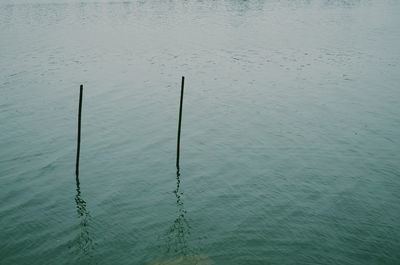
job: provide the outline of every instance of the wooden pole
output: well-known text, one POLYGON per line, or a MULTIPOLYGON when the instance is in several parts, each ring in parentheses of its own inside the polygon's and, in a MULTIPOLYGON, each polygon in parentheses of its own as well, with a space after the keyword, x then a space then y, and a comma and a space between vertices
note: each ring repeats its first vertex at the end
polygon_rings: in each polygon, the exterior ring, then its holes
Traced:
POLYGON ((79 172, 79 166, 80 150, 81 132, 81 121, 82 105, 83 87, 83 85, 80 85, 80 93, 79 102, 78 121, 78 129, 77 142, 77 146, 76 165, 76 175, 78 178, 79 172))
POLYGON ((180 149, 180 141, 181 129, 182 111, 183 100, 184 88, 184 82, 185 78, 186 77, 182 76, 181 87, 181 88, 180 107, 179 112, 178 133, 177 140, 177 153, 176 166, 179 171, 179 167, 180 149))

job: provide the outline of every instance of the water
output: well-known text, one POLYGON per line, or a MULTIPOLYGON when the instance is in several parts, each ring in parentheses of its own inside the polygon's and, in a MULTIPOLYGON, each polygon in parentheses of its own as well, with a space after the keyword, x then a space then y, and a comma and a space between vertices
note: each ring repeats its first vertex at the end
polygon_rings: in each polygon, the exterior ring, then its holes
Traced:
POLYGON ((400 264, 400 142, 400 59, 400 1, 378 1, 335 0, 307 1, 178 1, 78 2, 8 1, 0 3, 0 264, 222 264, 400 264), (84 85, 80 182, 75 179, 75 160, 78 98, 80 83, 84 85), (176 174, 175 161, 180 79, 183 74, 186 78, 183 112, 180 172, 176 174))

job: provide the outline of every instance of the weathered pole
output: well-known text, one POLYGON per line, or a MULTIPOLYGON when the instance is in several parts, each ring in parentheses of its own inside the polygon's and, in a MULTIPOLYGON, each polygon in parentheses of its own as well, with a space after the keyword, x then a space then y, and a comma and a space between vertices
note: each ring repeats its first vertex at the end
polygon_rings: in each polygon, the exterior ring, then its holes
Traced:
POLYGON ((181 88, 180 107, 179 112, 178 133, 177 138, 177 153, 176 166, 179 171, 179 167, 180 149, 180 142, 181 130, 182 112, 183 99, 184 89, 184 82, 185 78, 186 77, 182 76, 181 87, 181 88))
POLYGON ((80 150, 81 132, 81 121, 82 105, 83 89, 83 85, 80 85, 80 93, 79 102, 78 121, 78 129, 77 142, 77 146, 76 165, 76 175, 78 178, 79 172, 79 166, 80 150))

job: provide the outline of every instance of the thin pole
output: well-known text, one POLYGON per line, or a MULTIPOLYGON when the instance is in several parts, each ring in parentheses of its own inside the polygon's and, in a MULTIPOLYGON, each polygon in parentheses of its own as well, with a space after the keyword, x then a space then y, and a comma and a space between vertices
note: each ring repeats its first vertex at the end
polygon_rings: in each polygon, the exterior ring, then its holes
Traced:
POLYGON ((76 175, 78 178, 79 172, 79 164, 80 150, 81 132, 81 121, 82 105, 83 87, 83 85, 80 85, 80 93, 79 102, 78 121, 78 131, 77 142, 77 146, 76 165, 76 175))
POLYGON ((178 132, 177 141, 177 152, 176 167, 179 169, 180 148, 180 141, 181 129, 182 111, 183 100, 184 88, 184 82, 185 78, 186 77, 182 76, 181 89, 180 105, 179 114, 178 132))

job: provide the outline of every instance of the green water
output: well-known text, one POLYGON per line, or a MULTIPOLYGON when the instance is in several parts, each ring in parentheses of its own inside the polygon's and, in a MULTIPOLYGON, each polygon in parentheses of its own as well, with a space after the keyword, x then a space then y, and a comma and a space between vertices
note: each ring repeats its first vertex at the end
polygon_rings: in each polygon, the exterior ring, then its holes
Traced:
POLYGON ((0 264, 156 264, 241 265, 264 264, 400 264, 400 94, 399 90, 400 76, 400 1, 299 1, 147 1, 67 3, 60 1, 7 1, 0 5, 0 264), (79 86, 84 85, 81 153, 79 183, 75 176, 75 159, 79 86), (180 172, 176 172, 175 163, 180 84, 181 75, 186 76, 182 126, 180 172))

